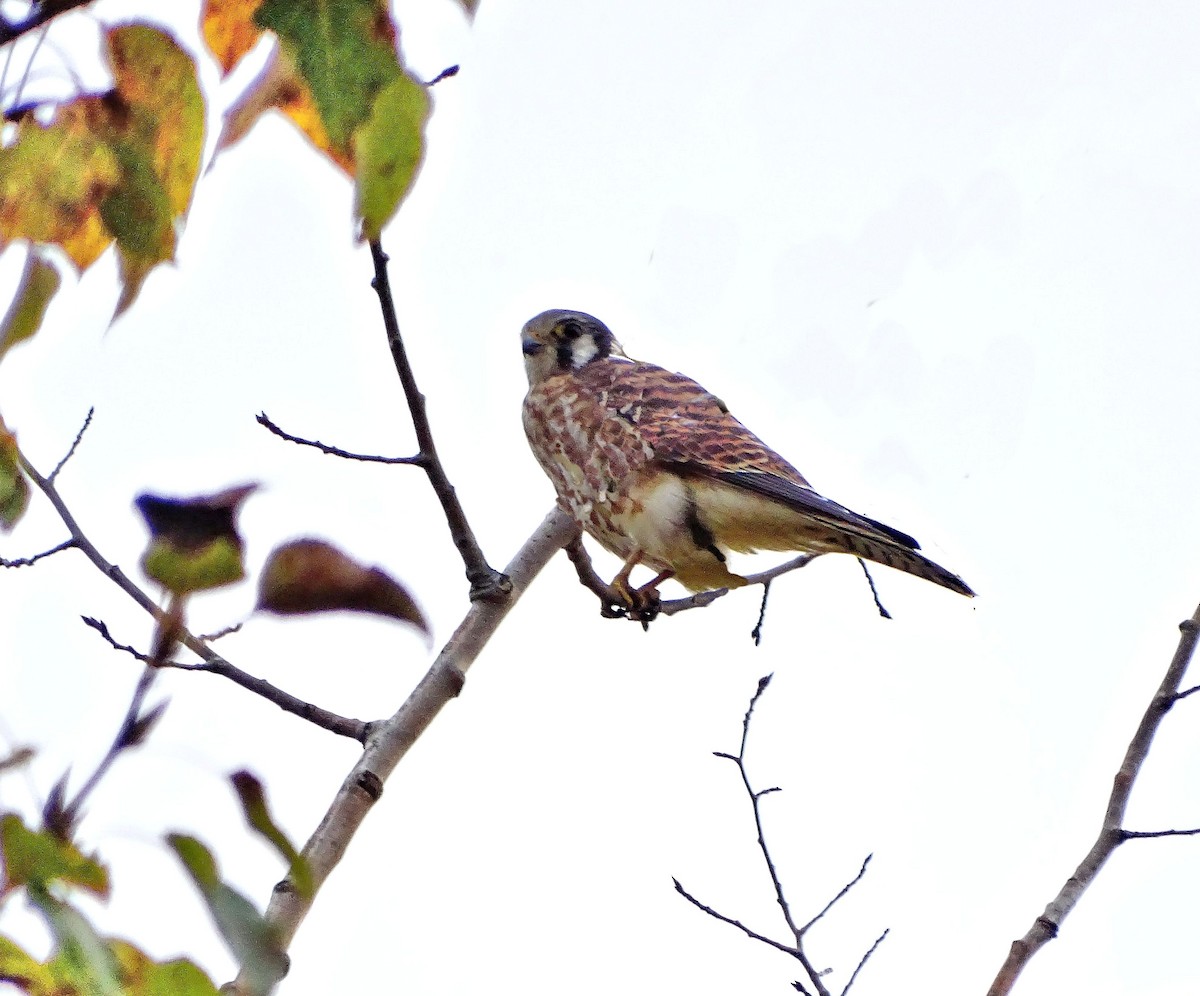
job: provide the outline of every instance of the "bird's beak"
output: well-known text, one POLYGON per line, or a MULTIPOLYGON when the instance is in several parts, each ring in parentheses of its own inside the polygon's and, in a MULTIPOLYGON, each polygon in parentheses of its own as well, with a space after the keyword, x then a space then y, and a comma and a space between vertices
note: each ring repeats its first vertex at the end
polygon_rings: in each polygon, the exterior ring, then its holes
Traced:
POLYGON ((532 338, 522 337, 522 351, 525 356, 534 356, 543 349, 543 344, 532 338))

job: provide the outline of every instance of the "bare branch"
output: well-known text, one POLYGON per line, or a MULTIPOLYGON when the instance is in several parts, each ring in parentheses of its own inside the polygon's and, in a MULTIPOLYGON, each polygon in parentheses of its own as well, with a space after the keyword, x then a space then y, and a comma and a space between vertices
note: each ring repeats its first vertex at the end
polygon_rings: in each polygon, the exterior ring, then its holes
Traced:
POLYGON ((326 454, 356 461, 422 466, 425 461, 422 455, 399 457, 389 457, 378 455, 368 455, 355 453, 316 441, 293 435, 283 430, 264 413, 260 413, 256 418, 257 422, 282 439, 301 445, 314 448, 326 454))
POLYGON ((87 5, 93 0, 55 0, 51 2, 43 0, 34 3, 27 16, 20 20, 13 20, 0 16, 0 46, 6 45, 23 35, 36 30, 46 24, 55 17, 70 10, 87 5))
POLYGON ((1200 605, 1192 617, 1180 624, 1181 635, 1178 646, 1161 683, 1144 712, 1115 777, 1098 836, 1082 862, 1023 937, 1013 942, 1008 955, 989 991, 987 996, 1005 996, 1010 993, 1020 973, 1036 952, 1057 934, 1062 924, 1118 846, 1126 840, 1135 837, 1181 835, 1175 831, 1152 833, 1123 831, 1122 824, 1131 792, 1162 719, 1180 697, 1179 687, 1195 651, 1200 633, 1200 605))
MULTIPOLYGON (((800 962, 817 996, 831 996, 822 979, 828 973, 817 970, 810 960, 804 947, 805 936, 864 876, 872 855, 867 856, 857 874, 808 922, 799 927, 795 922, 766 840, 761 817, 760 800, 766 795, 780 791, 777 786, 755 791, 748 776, 745 760, 750 723, 757 703, 769 685, 773 675, 768 675, 760 679, 743 719, 743 730, 738 755, 714 751, 716 756, 735 762, 752 806, 758 844, 774 888, 776 899, 794 941, 791 945, 779 942, 751 930, 737 920, 720 913, 695 899, 675 880, 676 890, 697 907, 718 919, 737 927, 748 935, 790 955, 800 962)), ((859 962, 842 992, 844 996, 868 959, 887 934, 886 929, 859 962)), ((803 982, 797 980, 791 985, 799 992, 810 993, 803 982)))
POLYGON ((701 910, 714 918, 737 928, 744 932, 747 936, 777 949, 795 958, 796 951, 793 947, 779 942, 748 927, 740 921, 725 915, 700 901, 683 887, 679 880, 673 877, 672 881, 677 892, 687 900, 701 910))
POLYGON ((49 482, 54 483, 69 460, 73 457, 93 419, 95 409, 93 405, 88 411, 83 423, 67 452, 60 460, 48 477, 49 482))
MULTIPOLYGON (((321 709, 285 693, 266 682, 247 674, 234 666, 185 629, 180 636, 180 642, 199 657, 203 663, 195 665, 177 665, 187 670, 202 670, 221 675, 273 702, 284 710, 340 735, 364 741, 367 734, 368 724, 321 709)), ((71 535, 70 544, 81 551, 96 568, 156 620, 161 616, 157 604, 116 565, 107 561, 84 533, 53 482, 39 473, 21 453, 18 458, 23 471, 48 499, 71 535)))
POLYGON ((43 809, 43 820, 46 828, 63 840, 71 839, 75 825, 81 816, 84 803, 122 752, 140 744, 148 731, 161 714, 166 705, 165 701, 153 709, 143 712, 143 704, 156 676, 155 668, 145 667, 140 675, 128 707, 116 734, 106 753, 92 773, 69 802, 64 801, 67 775, 60 779, 43 809))
POLYGON ((881 617, 888 619, 893 619, 890 613, 881 602, 875 582, 866 562, 860 558, 856 558, 862 569, 871 591, 874 602, 881 617))
POLYGON ((864 954, 855 968, 845 986, 842 990, 841 996, 847 996, 852 986, 863 968, 871 957, 886 938, 890 932, 890 928, 885 928, 881 934, 864 954))
MULTIPOLYGON (((321 822, 301 852, 311 869, 315 894, 301 897, 287 879, 277 885, 265 913, 285 950, 312 905, 317 891, 344 855, 359 827, 382 793, 384 781, 442 709, 461 690, 467 672, 513 606, 546 563, 575 535, 577 527, 569 516, 557 508, 551 511, 505 569, 512 583, 511 597, 502 601, 477 600, 404 704, 388 720, 372 725, 363 754, 347 776, 321 822)), ((246 992, 243 979, 232 985, 235 992, 246 992)))
POLYGON ((1126 840, 1133 839, 1147 839, 1184 836, 1193 836, 1200 835, 1200 828, 1192 828, 1183 830, 1171 829, 1156 831, 1137 831, 1123 830, 1122 835, 1126 840))
POLYGON ((769 595, 771 582, 768 580, 763 583, 763 591, 760 606, 760 610, 757 622, 751 632, 751 636, 755 646, 761 645, 762 634, 765 621, 765 617, 769 595))
POLYGON ((0 567, 9 568, 15 568, 31 566, 41 560, 68 549, 72 549, 76 547, 75 539, 68 539, 49 549, 35 554, 30 557, 13 559, 0 558, 0 567))
POLYGON ((424 84, 427 88, 431 88, 446 79, 456 76, 460 70, 460 66, 456 64, 448 67, 439 72, 436 76, 424 84))
POLYGON ((868 866, 874 855, 869 853, 864 860, 858 872, 817 914, 801 927, 798 933, 802 936, 831 910, 835 904, 843 898, 864 876, 868 866))
MULTIPOLYGON (((705 607, 728 593, 733 589, 722 588, 696 593, 686 598, 664 601, 661 606, 661 613, 665 615, 673 615, 683 611, 705 607)), ((781 576, 804 567, 818 557, 819 553, 802 553, 794 558, 767 570, 746 576, 747 585, 767 584, 781 576)))
MULTIPOLYGON (((575 568, 580 583, 594 593, 601 600, 601 614, 607 618, 619 618, 628 616, 624 598, 618 590, 604 581, 595 571, 580 535, 564 547, 575 568)), ((685 598, 663 601, 659 607, 659 613, 668 616, 692 609, 706 607, 727 594, 731 589, 722 588, 699 592, 685 598)), ((805 566, 820 554, 805 553, 761 573, 746 576, 748 585, 762 584, 766 586, 777 577, 805 566)), ((761 617, 755 632, 761 632, 761 617)))
POLYGON ((417 438, 421 464, 441 505, 454 542, 463 560, 470 587, 470 599, 504 599, 512 589, 504 575, 491 568, 477 542, 437 453, 423 395, 418 388, 401 336, 387 273, 387 258, 379 239, 370 242, 375 274, 372 284, 379 298, 389 345, 406 398, 417 438))
MULTIPOLYGON (((365 743, 371 724, 360 720, 344 717, 298 698, 264 680, 241 670, 205 647, 209 653, 198 663, 185 663, 169 660, 157 662, 159 667, 211 673, 223 677, 273 703, 283 710, 331 732, 365 743)), ((149 663, 152 657, 129 645, 120 643, 113 637, 104 621, 84 616, 83 622, 94 629, 116 650, 127 653, 143 663, 149 663)), ((183 642, 187 645, 187 639, 198 639, 188 634, 183 642)))

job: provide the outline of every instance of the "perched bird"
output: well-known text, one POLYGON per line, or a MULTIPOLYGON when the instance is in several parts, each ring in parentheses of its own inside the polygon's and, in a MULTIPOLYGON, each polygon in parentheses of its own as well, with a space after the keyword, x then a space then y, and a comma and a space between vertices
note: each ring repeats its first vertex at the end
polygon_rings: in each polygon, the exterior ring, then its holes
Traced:
POLYGON ((961 579, 920 554, 917 541, 905 533, 854 512, 818 494, 802 475, 731 415, 723 402, 686 376, 627 358, 610 330, 596 318, 578 311, 546 310, 522 328, 522 348, 530 387, 523 404, 523 423, 533 453, 555 486, 560 503, 599 544, 626 561, 613 583, 635 614, 657 602, 657 585, 671 577, 693 591, 747 584, 745 578, 728 570, 726 552, 793 551, 846 553, 906 572, 968 596, 975 594, 961 579), (630 572, 640 563, 658 573, 638 590, 630 587, 630 572))

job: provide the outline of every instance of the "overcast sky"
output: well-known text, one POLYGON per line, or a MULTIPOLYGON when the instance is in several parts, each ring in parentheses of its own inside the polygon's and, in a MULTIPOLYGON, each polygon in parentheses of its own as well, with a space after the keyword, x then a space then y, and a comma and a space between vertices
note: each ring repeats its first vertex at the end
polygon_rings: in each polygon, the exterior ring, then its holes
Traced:
MULTIPOLYGON (((1200 595, 1196 275, 1200 268, 1200 14, 1189 6, 1067 2, 1028 4, 484 0, 473 28, 450 1, 400 4, 405 53, 423 78, 457 62, 462 73, 437 86, 427 162, 414 194, 385 236, 402 325, 444 460, 489 559, 502 566, 554 500, 521 435, 519 325, 546 307, 585 309, 608 323, 630 354, 694 376, 831 498, 906 531, 980 593, 973 601, 881 567, 874 575, 893 621, 879 619, 855 561, 829 556, 775 585, 761 647, 751 644, 758 590, 641 628, 603 619, 561 555, 545 571, 470 673, 466 687, 402 764, 295 940, 285 996, 371 991, 435 994, 784 993, 794 964, 692 908, 672 891, 672 874, 709 905, 785 941, 735 771, 710 752, 736 750, 743 711, 760 675, 776 674, 751 733, 753 778, 784 790, 764 801, 767 830, 795 910, 810 917, 874 854, 866 879, 811 937, 811 956, 837 990, 882 928, 892 929, 853 992, 983 993, 1002 961, 1092 844, 1118 761, 1200 595)), ((143 490, 188 494, 259 480, 242 518, 253 567, 283 538, 318 534, 409 582, 430 614, 439 646, 467 609, 461 567, 422 475, 411 468, 352 465, 281 443, 253 422, 262 410, 290 431, 360 451, 408 454, 415 448, 370 286, 370 256, 352 241, 349 185, 282 120, 266 120, 202 177, 175 268, 151 276, 132 311, 105 332, 118 292, 111 258, 59 293, 42 334, 0 367, 1 410, 35 466, 52 468, 94 404, 96 421, 61 481, 64 495, 101 551, 133 573, 145 539, 130 501, 143 490)), ((112 864, 115 890, 100 922, 163 957, 185 951, 223 981, 232 965, 160 835, 182 828, 213 844, 227 876, 262 906, 282 868, 245 830, 224 775, 244 765, 262 776, 285 829, 301 843, 320 819, 357 751, 219 679, 180 672, 158 681, 172 705, 146 748, 121 762, 95 796, 80 837, 112 864)), ((0 738, 40 748, 30 776, 0 783, 4 804, 31 807, 66 767, 87 773, 116 728, 138 673, 77 620, 99 615, 122 641, 146 644, 148 620, 77 555, 1 575, 0 738)), ((1195 993, 1200 843, 1183 839, 1126 844, 1016 988, 1024 996, 1195 993)), ((237 665, 331 709, 366 719, 390 715, 432 659, 417 635, 354 617, 283 623, 255 618, 217 648, 237 665)), ((1168 716, 1129 811, 1132 829, 1200 826, 1200 702, 1190 699, 1168 716)), ((25 523, 0 540, 5 557, 34 553, 65 535, 38 499, 25 523)), ((247 615, 254 596, 249 584, 196 602, 193 629, 211 631, 247 615)), ((58 50, 96 88, 94 22, 52 28, 58 50)), ((211 142, 246 73, 221 86, 206 63, 211 142)), ((94 17, 111 24, 148 5, 100 1, 94 17)), ((32 919, 8 910, 4 927, 37 937, 32 919)), ((0 292, 9 293, 17 261, 0 256, 0 292)), ((198 52, 196 26, 178 21, 180 42, 198 52)))

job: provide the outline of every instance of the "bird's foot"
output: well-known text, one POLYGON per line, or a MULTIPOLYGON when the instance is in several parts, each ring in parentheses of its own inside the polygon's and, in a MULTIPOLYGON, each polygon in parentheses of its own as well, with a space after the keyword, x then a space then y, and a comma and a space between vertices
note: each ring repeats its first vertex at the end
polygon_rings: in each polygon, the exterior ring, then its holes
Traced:
POLYGON ((621 571, 614 579, 611 587, 620 597, 623 604, 612 606, 614 616, 624 616, 641 624, 644 630, 648 629, 650 623, 659 615, 661 608, 661 600, 658 590, 658 586, 673 575, 673 571, 664 571, 655 576, 651 581, 637 588, 631 588, 629 584, 629 568, 621 571))

